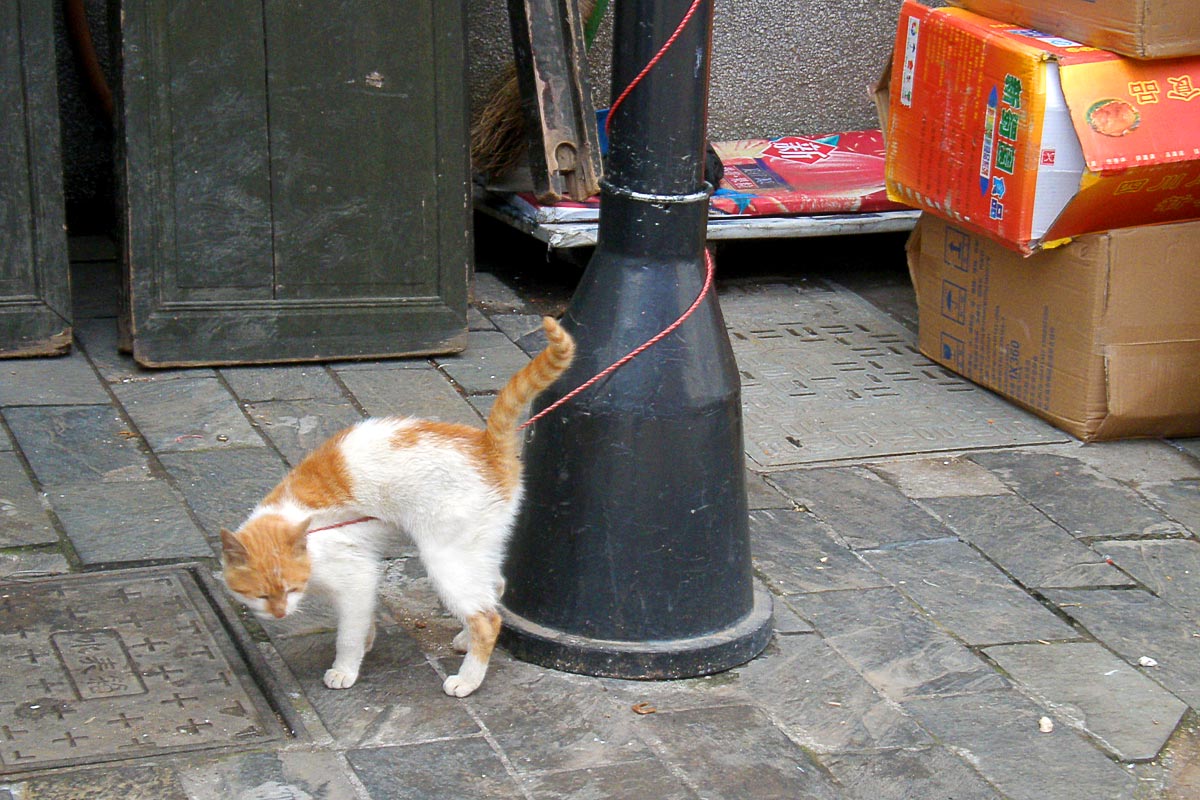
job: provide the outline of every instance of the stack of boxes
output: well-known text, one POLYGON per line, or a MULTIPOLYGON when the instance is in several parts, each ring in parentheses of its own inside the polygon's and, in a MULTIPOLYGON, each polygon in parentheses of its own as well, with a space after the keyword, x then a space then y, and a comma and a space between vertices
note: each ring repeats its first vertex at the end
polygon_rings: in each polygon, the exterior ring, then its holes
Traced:
POLYGON ((919 303, 920 348, 927 356, 1024 406, 1085 441, 1141 436, 1200 435, 1200 221, 1200 189, 1200 19, 1191 0, 951 0, 963 8, 930 9, 910 0, 902 6, 891 70, 881 85, 889 196, 926 211, 909 243, 909 263, 919 303))

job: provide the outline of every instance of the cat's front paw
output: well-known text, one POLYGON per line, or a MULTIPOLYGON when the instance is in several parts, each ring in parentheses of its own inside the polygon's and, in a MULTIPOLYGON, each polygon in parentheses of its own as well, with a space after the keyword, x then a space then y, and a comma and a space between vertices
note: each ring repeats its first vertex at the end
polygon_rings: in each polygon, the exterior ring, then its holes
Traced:
POLYGON ((443 689, 446 694, 453 697, 466 697, 476 690, 481 683, 481 679, 473 681, 460 675, 452 675, 445 680, 443 684, 443 689))
POLYGON ((323 681, 326 686, 331 689, 345 689, 353 686, 357 678, 357 671, 348 671, 335 668, 331 668, 325 672, 323 681))

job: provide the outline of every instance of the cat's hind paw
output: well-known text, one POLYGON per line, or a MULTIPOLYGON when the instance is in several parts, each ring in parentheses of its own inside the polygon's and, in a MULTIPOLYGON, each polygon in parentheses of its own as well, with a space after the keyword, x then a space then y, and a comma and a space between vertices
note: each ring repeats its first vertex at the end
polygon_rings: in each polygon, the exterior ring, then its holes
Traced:
POLYGON ((452 641, 452 647, 457 653, 464 654, 468 651, 470 640, 470 633, 469 629, 465 628, 455 635, 452 641))
POLYGON ((333 689, 344 689, 352 687, 357 679, 357 671, 353 672, 344 671, 335 668, 331 668, 325 672, 323 681, 326 687, 333 689))
POLYGON ((449 696, 462 698, 467 696, 476 690, 482 681, 478 680, 473 681, 460 675, 452 675, 445 680, 443 684, 443 690, 449 696))

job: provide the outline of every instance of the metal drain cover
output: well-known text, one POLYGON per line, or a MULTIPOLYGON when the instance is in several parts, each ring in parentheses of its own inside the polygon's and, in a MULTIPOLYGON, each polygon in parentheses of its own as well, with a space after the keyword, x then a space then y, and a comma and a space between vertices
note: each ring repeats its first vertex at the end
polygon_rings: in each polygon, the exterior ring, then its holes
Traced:
POLYGON ((187 569, 158 569, 0 583, 0 774, 160 755, 166 753, 281 740, 283 730, 195 575, 187 569))
POLYGON ((720 298, 741 377, 747 454, 762 468, 776 468, 827 461, 1037 443, 1067 441, 1066 435, 997 396, 945 370, 919 353, 913 333, 850 291, 780 285, 733 287, 720 298))

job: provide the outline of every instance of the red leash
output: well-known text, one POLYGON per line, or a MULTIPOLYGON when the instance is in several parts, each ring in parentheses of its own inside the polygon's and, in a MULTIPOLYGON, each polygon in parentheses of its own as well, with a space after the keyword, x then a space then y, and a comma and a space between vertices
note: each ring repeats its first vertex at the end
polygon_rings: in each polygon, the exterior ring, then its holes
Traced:
POLYGON ((322 531, 330 530, 357 524, 372 521, 377 521, 377 517, 365 516, 309 530, 306 532, 309 534, 322 531))
POLYGON ((605 121, 605 135, 609 135, 612 118, 618 108, 632 91, 659 61, 676 41, 693 17, 700 6, 701 0, 694 0, 675 30, 658 51, 611 105, 605 121))
POLYGON ((650 339, 603 370, 519 426, 517 430, 522 430, 554 411, 584 391, 610 375, 676 330, 694 313, 711 290, 714 279, 715 267, 711 254, 705 248, 706 279, 698 295, 689 308, 672 323, 650 339))

